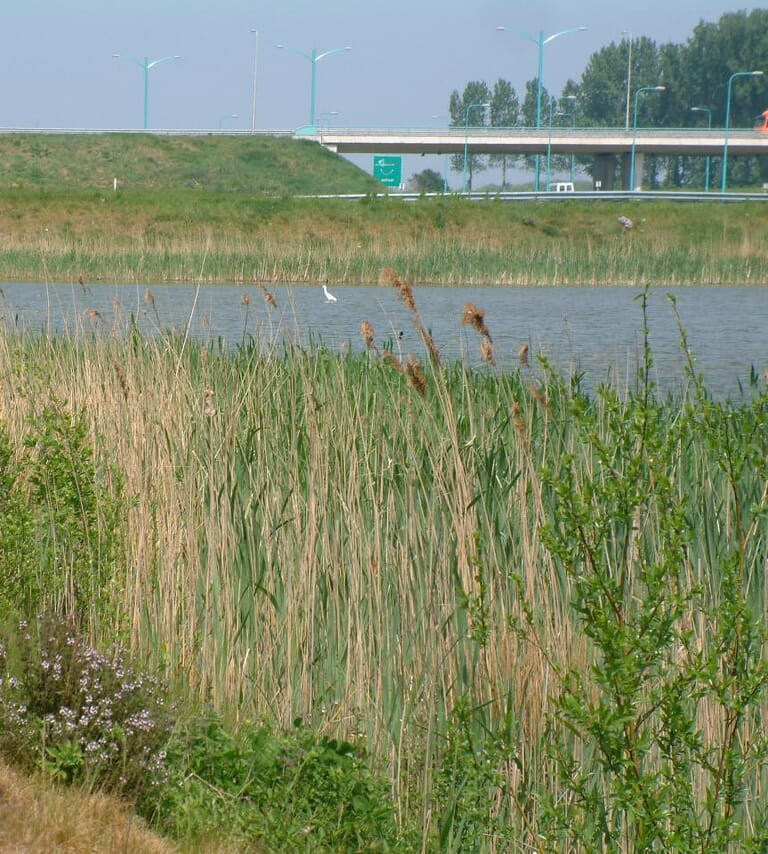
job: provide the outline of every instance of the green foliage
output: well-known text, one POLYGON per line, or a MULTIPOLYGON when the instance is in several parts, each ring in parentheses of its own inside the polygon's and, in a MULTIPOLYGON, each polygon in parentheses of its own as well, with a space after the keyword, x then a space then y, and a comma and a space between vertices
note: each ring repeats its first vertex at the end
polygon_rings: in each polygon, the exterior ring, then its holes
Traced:
POLYGON ((244 726, 235 734, 227 730, 217 716, 192 720, 177 732, 169 751, 171 778, 156 806, 154 820, 166 833, 186 839, 223 838, 264 851, 302 850, 364 852, 410 850, 394 820, 394 809, 386 780, 373 774, 361 745, 316 734, 298 721, 292 729, 278 734, 263 726, 244 726))
POLYGON ((20 447, 13 448, 6 432, 0 433, 0 551, 6 575, 0 598, 0 610, 31 618, 43 610, 54 610, 72 615, 79 623, 114 617, 107 609, 114 596, 113 585, 120 580, 121 506, 122 479, 116 469, 95 460, 85 420, 82 416, 76 417, 50 405, 39 416, 30 418, 28 431, 20 447))
MULTIPOLYGON (((757 851, 768 833, 767 817, 759 799, 760 770, 768 756, 768 738, 761 718, 768 688, 768 668, 761 654, 767 638, 762 615, 751 604, 746 582, 748 538, 741 535, 741 503, 734 499, 735 533, 726 551, 700 575, 694 566, 693 494, 684 488, 681 452, 689 443, 698 418, 706 417, 714 460, 735 494, 742 490, 743 463, 756 460, 748 441, 735 455, 726 421, 716 420, 705 398, 685 416, 669 422, 652 392, 648 343, 641 387, 622 401, 611 388, 600 389, 601 419, 574 400, 571 413, 579 453, 565 452, 559 470, 545 473, 544 482, 558 513, 544 527, 545 544, 568 579, 580 633, 589 641, 591 666, 558 666, 559 683, 548 719, 548 764, 561 789, 543 798, 542 833, 551 844, 564 838, 581 850, 688 852, 692 850, 725 851, 737 844, 757 851), (717 578, 717 590, 704 588, 705 579, 717 578)), ((758 496, 749 514, 764 515, 765 496, 758 496)), ((768 401, 763 397, 755 406, 762 413, 768 401)), ((708 506, 707 494, 695 496, 708 506)))
POLYGON ((430 193, 441 192, 445 189, 444 182, 444 178, 439 173, 432 169, 425 169, 418 173, 415 173, 408 182, 409 189, 416 192, 428 192, 430 193))
POLYGON ((492 723, 485 708, 472 706, 466 697, 457 701, 440 745, 439 758, 432 798, 439 824, 437 846, 440 852, 456 854, 493 850, 496 846, 520 839, 515 816, 516 808, 511 808, 508 766, 513 761, 513 743, 516 738, 512 717, 501 727, 492 723))
POLYGON ((73 623, 49 614, 32 623, 22 622, 15 630, 5 630, 0 637, 0 752, 13 763, 28 768, 40 767, 61 782, 76 783, 115 792, 138 803, 151 796, 152 791, 166 782, 165 750, 174 720, 163 682, 134 670, 119 649, 105 655, 88 645, 73 623))

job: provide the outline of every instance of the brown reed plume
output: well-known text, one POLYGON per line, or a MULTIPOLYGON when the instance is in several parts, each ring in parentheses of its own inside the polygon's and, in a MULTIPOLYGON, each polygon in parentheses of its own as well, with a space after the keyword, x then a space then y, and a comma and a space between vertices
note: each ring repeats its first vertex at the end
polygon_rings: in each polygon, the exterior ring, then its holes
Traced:
POLYGON ((464 305, 462 320, 462 324, 471 326, 482 336, 481 347, 481 355, 485 362, 491 366, 495 366, 496 364, 494 352, 493 341, 490 331, 485 322, 485 311, 471 302, 464 305))
POLYGON ((426 380, 423 371, 419 362, 412 354, 409 354, 408 360, 404 367, 409 384, 423 397, 426 390, 426 380))
POLYGON ((405 369, 403 365, 390 350, 385 350, 382 355, 382 359, 386 362, 398 372, 400 373, 404 372, 405 369))
POLYGON ((437 367, 441 366, 439 351, 430 332, 423 323, 415 303, 412 287, 407 281, 401 278, 393 268, 387 267, 380 272, 380 281, 384 284, 397 288, 400 296, 406 306, 412 313, 412 321, 420 335, 430 357, 431 363, 437 367))
POLYGON ((277 308, 277 303, 275 298, 273 294, 269 292, 263 283, 259 283, 259 287, 263 294, 264 301, 272 308, 277 308))
POLYGON ((496 364, 494 353, 494 348, 489 337, 484 337, 481 343, 481 354, 485 362, 494 367, 496 364))
POLYGON ((129 395, 129 388, 126 375, 122 363, 115 357, 113 364, 124 399, 127 403, 129 395))
POLYGON ((362 320, 360 331, 367 348, 377 353, 378 353, 378 349, 375 343, 373 326, 366 320, 362 320))
POLYGON ((243 305, 247 307, 248 306, 250 305, 250 296, 248 293, 244 293, 242 297, 241 301, 243 305))
POLYGON ((474 304, 470 302, 464 306, 462 321, 462 325, 470 325, 480 334, 488 339, 489 343, 492 343, 492 337, 484 319, 485 317, 485 311, 474 304))
POLYGON ((151 305, 155 315, 159 327, 161 325, 158 311, 155 303, 155 299, 152 293, 148 287, 145 291, 145 301, 151 305))
POLYGON ((524 367, 529 367, 529 345, 525 343, 519 347, 518 353, 520 360, 521 365, 524 367))
POLYGON ((217 411, 215 403, 215 394, 213 388, 205 388, 205 395, 203 411, 204 416, 208 418, 212 418, 216 415, 217 411))
POLYGON ((405 374, 409 385, 421 396, 424 397, 426 392, 426 379, 424 373, 418 360, 413 354, 409 354, 407 362, 400 362, 394 354, 390 350, 385 350, 382 354, 382 359, 392 367, 399 373, 405 374))

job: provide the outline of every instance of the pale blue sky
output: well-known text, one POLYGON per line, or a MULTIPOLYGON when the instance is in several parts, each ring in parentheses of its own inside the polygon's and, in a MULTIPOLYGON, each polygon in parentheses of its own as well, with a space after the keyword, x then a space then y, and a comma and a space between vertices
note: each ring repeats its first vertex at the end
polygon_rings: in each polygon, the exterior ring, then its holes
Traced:
POLYGON ((136 64, 112 58, 113 52, 152 60, 177 53, 183 59, 164 63, 150 70, 149 125, 155 128, 251 128, 254 66, 258 48, 256 120, 259 129, 292 129, 308 122, 311 62, 275 46, 281 43, 306 51, 352 46, 352 51, 329 56, 317 63, 317 114, 337 112, 334 123, 353 126, 436 126, 446 114, 449 94, 471 80, 509 79, 519 92, 536 73, 538 47, 520 36, 496 31, 498 25, 547 34, 571 27, 586 26, 588 31, 560 37, 545 48, 544 85, 556 93, 568 77, 579 78, 591 53, 622 37, 623 30, 661 42, 684 42, 700 19, 715 21, 726 11, 760 8, 762 4, 734 4, 720 0, 648 0, 626 3, 604 0, 540 0, 526 4, 495 0, 281 0, 265 3, 243 0, 19 0, 11 11, 0 12, 0 126, 110 128, 141 128, 143 121, 143 70, 136 64))

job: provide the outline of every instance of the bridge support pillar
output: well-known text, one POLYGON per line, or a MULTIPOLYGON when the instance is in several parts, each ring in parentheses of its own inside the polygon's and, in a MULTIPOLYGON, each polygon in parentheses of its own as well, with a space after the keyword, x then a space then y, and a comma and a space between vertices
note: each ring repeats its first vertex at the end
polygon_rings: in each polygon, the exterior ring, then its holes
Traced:
POLYGON ((609 153, 595 155, 593 177, 595 184, 595 188, 604 191, 610 191, 614 189, 617 160, 616 155, 609 153))
MULTIPOLYGON (((642 191, 642 184, 644 168, 644 153, 636 153, 634 160, 634 186, 628 188, 632 191, 642 191)), ((631 164, 628 173, 631 171, 631 164)))

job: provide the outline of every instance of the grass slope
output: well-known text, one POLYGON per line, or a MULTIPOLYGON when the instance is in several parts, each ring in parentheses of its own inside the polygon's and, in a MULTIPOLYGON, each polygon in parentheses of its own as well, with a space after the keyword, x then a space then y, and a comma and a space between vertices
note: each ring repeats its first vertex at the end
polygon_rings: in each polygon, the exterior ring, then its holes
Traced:
POLYGON ((0 189, 39 188, 51 191, 104 189, 112 187, 115 177, 123 188, 165 190, 180 188, 271 195, 368 192, 382 188, 378 182, 348 161, 309 141, 265 136, 210 136, 179 137, 142 134, 0 134, 0 189))

